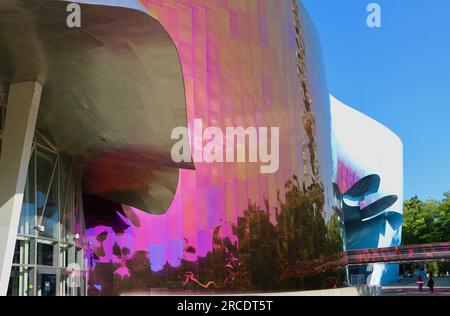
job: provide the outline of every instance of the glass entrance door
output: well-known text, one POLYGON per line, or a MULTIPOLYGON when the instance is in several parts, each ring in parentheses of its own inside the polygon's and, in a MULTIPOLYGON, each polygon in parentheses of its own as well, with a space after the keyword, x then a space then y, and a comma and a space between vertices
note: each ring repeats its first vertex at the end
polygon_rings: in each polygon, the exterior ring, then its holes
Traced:
POLYGON ((38 269, 37 282, 37 295, 40 296, 56 296, 57 291, 56 286, 57 288, 57 270, 55 269, 41 268, 38 269))

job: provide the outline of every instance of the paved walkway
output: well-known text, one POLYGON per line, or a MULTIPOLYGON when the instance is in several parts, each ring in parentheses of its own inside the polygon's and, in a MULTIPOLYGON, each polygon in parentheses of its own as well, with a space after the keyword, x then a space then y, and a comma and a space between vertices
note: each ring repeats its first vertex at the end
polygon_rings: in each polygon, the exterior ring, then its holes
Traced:
MULTIPOLYGON (((444 278, 435 278, 435 293, 430 293, 428 288, 424 285, 423 293, 419 292, 415 279, 404 279, 400 281, 397 285, 393 286, 383 287, 382 296, 450 296, 450 277, 446 277, 444 278)), ((425 279, 425 284, 426 286, 427 281, 425 279)))

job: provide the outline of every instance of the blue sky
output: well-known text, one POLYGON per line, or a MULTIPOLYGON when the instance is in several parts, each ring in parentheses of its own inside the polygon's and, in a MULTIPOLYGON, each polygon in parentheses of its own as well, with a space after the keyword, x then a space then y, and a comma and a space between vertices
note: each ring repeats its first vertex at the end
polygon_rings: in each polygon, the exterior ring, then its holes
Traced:
POLYGON ((433 198, 443 198, 442 193, 450 190, 450 0, 301 0, 314 22, 321 40, 330 93, 343 102, 370 116, 388 127, 401 137, 404 144, 405 182, 405 199, 417 195, 422 199, 433 198), (367 28, 366 19, 369 14, 366 10, 368 3, 377 2, 382 8, 382 28, 367 28))

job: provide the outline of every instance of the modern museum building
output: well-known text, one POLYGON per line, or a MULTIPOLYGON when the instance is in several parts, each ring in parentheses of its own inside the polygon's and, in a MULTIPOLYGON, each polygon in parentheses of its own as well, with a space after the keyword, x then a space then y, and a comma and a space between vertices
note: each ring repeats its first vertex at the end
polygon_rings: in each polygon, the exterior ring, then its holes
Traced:
POLYGON ((0 113, 1 117, 0 188, 0 295, 29 296, 52 296, 207 293, 259 293, 326 289, 359 283, 378 284, 396 279, 396 270, 379 265, 346 267, 345 250, 393 246, 400 244, 402 216, 402 145, 399 139, 384 127, 337 101, 329 96, 318 37, 304 7, 296 0, 2 0, 0 4, 0 113), (204 154, 212 135, 207 130, 224 131, 234 126, 231 142, 237 146, 221 160, 217 145, 210 160, 204 154), (188 130, 189 144, 183 161, 174 160, 175 130, 188 130), (388 156, 382 143, 390 143, 388 156), (276 166, 265 173, 268 162, 276 166), (270 135, 254 134, 268 130, 270 135))

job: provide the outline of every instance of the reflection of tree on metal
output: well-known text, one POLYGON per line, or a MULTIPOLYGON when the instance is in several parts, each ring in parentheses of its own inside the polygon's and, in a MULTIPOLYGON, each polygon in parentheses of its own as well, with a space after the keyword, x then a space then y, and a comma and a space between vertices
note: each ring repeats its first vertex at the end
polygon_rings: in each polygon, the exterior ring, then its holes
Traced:
POLYGON ((220 231, 221 227, 219 226, 215 228, 213 234, 213 239, 212 241, 214 246, 214 250, 223 249, 224 247, 222 239, 220 235, 220 231))
POLYGON ((302 278, 311 277, 309 276, 318 275, 331 272, 332 273, 341 269, 345 267, 348 263, 346 254, 344 252, 328 257, 324 257, 317 259, 301 262, 296 265, 292 267, 286 266, 285 270, 287 275, 291 277, 302 278))
POLYGON ((323 211, 323 187, 319 184, 314 184, 309 187, 300 184, 298 178, 294 177, 286 185, 287 193, 285 198, 286 202, 280 202, 280 206, 276 211, 277 224, 273 224, 270 219, 270 212, 262 210, 250 202, 249 207, 239 219, 234 231, 238 238, 239 249, 229 248, 230 240, 220 238, 220 226, 213 231, 214 250, 211 257, 226 253, 228 257, 227 272, 229 274, 223 286, 218 286, 216 282, 202 283, 190 271, 186 275, 186 280, 185 284, 194 283, 205 289, 214 287, 221 288, 234 285, 241 290, 252 290, 273 287, 282 289, 294 283, 303 284, 308 287, 318 287, 323 282, 335 284, 339 283, 339 272, 345 264, 345 256, 327 257, 320 256, 317 252, 323 250, 329 255, 342 251, 342 242, 337 215, 333 216, 326 225, 322 215, 323 211), (309 282, 316 282, 317 285, 308 285, 302 281, 309 282), (319 240, 318 235, 325 235, 323 239, 319 240), (298 235, 300 227, 302 234, 298 235), (328 234, 321 234, 328 230, 328 234))
POLYGON ((213 281, 209 281, 208 283, 204 284, 199 281, 195 276, 193 272, 190 271, 185 273, 185 279, 183 283, 184 286, 186 286, 190 284, 190 283, 194 283, 204 289, 208 289, 213 287, 217 289, 222 289, 233 286, 235 284, 236 276, 236 272, 233 272, 234 268, 231 264, 227 264, 226 266, 227 276, 224 281, 223 285, 218 285, 213 281))
POLYGON ((122 267, 126 267, 126 263, 129 258, 130 252, 130 250, 126 247, 121 248, 117 242, 116 242, 113 247, 113 253, 115 257, 117 257, 122 267))
MULTIPOLYGON (((344 279, 345 256, 341 256, 343 242, 341 236, 339 214, 337 213, 325 220, 324 215, 324 186, 320 183, 314 183, 308 186, 294 176, 285 185, 285 192, 283 197, 280 191, 278 207, 272 212, 266 200, 264 209, 249 201, 248 207, 232 226, 232 233, 237 238, 223 237, 222 226, 216 226, 212 232, 212 249, 205 257, 201 257, 197 250, 188 238, 184 237, 183 252, 180 267, 172 267, 168 263, 158 272, 151 271, 150 266, 149 255, 147 251, 127 256, 126 265, 130 273, 121 277, 117 271, 118 265, 104 265, 97 268, 96 277, 103 286, 102 293, 112 286, 117 293, 132 288, 147 291, 153 288, 170 286, 172 290, 233 291, 251 292, 269 290, 274 291, 319 289, 340 286, 344 279), (107 275, 114 272, 114 280, 101 280, 102 274, 107 275)), ((120 254, 117 245, 115 253, 120 254)), ((101 241, 106 236, 100 236, 101 241)))
MULTIPOLYGON (((239 259, 235 257, 234 253, 236 250, 236 246, 232 244, 228 237, 223 239, 220 234, 221 226, 217 226, 214 230, 212 239, 213 243, 213 249, 212 256, 220 254, 225 256, 225 278, 222 285, 218 285, 216 281, 210 281, 205 284, 205 283, 200 282, 193 272, 189 271, 184 274, 184 278, 183 284, 185 287, 193 283, 199 286, 204 289, 214 288, 218 289, 222 289, 232 287, 235 285, 240 265, 239 259)), ((188 252, 189 247, 184 250, 188 252)))
POLYGON ((185 279, 183 283, 184 286, 186 286, 190 284, 192 282, 196 284, 205 289, 207 289, 213 286, 217 289, 217 285, 212 281, 208 282, 206 285, 202 283, 196 278, 195 277, 193 272, 186 272, 185 275, 185 279))
POLYGON ((267 203, 265 211, 250 203, 248 209, 238 221, 237 232, 239 243, 239 255, 242 265, 239 282, 248 286, 250 290, 260 290, 271 289, 282 290, 292 288, 305 290, 310 289, 318 289, 340 283, 343 278, 342 269, 345 265, 345 256, 332 256, 343 251, 343 243, 340 231, 338 214, 334 214, 327 222, 324 217, 324 189, 322 183, 314 183, 308 186, 294 176, 285 185, 286 192, 283 200, 279 194, 279 206, 276 212, 276 222, 272 223, 267 203))

